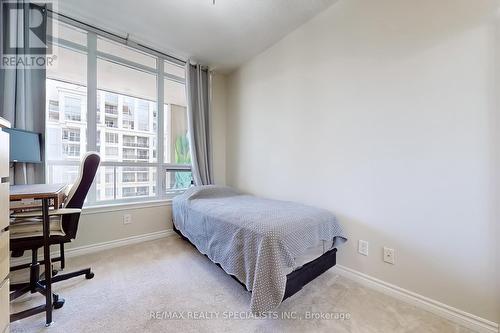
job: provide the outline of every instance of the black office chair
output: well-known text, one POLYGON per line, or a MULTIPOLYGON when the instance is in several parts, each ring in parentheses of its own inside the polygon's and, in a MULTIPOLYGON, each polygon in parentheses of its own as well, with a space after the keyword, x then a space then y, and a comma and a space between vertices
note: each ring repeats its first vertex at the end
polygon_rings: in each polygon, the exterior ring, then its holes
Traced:
MULTIPOLYGON (((100 161, 99 153, 91 152, 86 154, 81 163, 78 177, 68 194, 63 207, 59 209, 49 210, 51 236, 50 245, 60 245, 60 256, 51 260, 52 262, 61 262, 61 269, 65 268, 64 244, 70 242, 76 238, 79 220, 83 204, 96 174, 100 161)), ((31 263, 11 267, 11 271, 30 268, 30 283, 11 284, 10 288, 11 292, 10 299, 15 299, 27 292, 33 293, 38 292, 45 294, 44 280, 40 280, 40 266, 44 261, 38 261, 38 250, 44 246, 43 236, 42 215, 42 211, 31 211, 11 215, 10 235, 10 248, 13 257, 23 256, 24 251, 31 250, 32 258, 31 263)), ((58 274, 54 270, 52 281, 54 283, 83 275, 88 279, 94 278, 94 274, 89 267, 78 271, 64 274, 58 274)), ((64 300, 53 293, 54 308, 61 308, 64 304, 64 300)))

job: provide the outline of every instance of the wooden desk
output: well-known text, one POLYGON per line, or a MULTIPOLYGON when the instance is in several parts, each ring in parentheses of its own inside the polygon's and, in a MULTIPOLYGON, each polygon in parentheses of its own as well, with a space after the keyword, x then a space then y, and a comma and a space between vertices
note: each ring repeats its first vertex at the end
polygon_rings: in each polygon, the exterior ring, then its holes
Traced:
MULTIPOLYGON (((60 208, 65 198, 65 190, 67 186, 66 184, 34 184, 32 185, 18 185, 10 186, 10 201, 20 201, 28 199, 40 200, 43 199, 49 199, 49 204, 55 208, 55 209, 60 208)), ((21 205, 16 207, 16 209, 32 208, 37 206, 23 206, 21 205)))
POLYGON ((10 186, 10 201, 18 201, 26 199, 42 200, 43 229, 44 247, 43 246, 44 256, 45 278, 45 296, 46 300, 45 305, 41 305, 18 313, 11 314, 10 319, 11 322, 42 312, 46 312, 46 326, 50 326, 52 322, 52 312, 53 308, 52 299, 52 274, 50 252, 50 230, 49 207, 52 204, 55 208, 59 208, 64 199, 66 184, 37 184, 33 185, 16 185, 10 186))

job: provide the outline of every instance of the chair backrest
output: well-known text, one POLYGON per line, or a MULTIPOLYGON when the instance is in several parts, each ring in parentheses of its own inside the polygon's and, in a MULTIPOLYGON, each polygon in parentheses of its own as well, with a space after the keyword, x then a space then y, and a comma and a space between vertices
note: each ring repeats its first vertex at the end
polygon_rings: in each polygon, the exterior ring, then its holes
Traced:
POLYGON ((84 201, 93 182, 100 162, 100 155, 96 152, 88 152, 84 157, 81 162, 78 176, 69 193, 65 201, 64 208, 82 208, 84 201))
MULTIPOLYGON (((81 209, 90 188, 93 182, 100 163, 100 155, 95 152, 88 152, 82 160, 79 170, 79 174, 68 195, 65 201, 64 208, 77 208, 81 209)), ((63 215, 62 220, 63 229, 68 237, 72 239, 76 238, 76 236, 80 214, 72 214, 70 215, 63 215)))

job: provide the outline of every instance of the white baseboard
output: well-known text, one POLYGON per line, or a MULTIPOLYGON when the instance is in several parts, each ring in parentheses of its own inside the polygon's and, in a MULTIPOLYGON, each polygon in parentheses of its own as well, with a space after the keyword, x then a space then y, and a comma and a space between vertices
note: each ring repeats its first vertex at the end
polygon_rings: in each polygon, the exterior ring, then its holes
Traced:
POLYGON ((493 322, 450 306, 429 298, 410 291, 357 271, 338 264, 334 269, 338 274, 355 281, 363 285, 411 304, 461 325, 475 331, 482 333, 499 333, 499 325, 493 322))
POLYGON ((66 257, 73 257, 97 252, 101 251, 138 243, 155 240, 171 236, 177 234, 171 229, 141 235, 133 236, 121 239, 115 240, 78 247, 66 249, 65 253, 66 257))
MULTIPOLYGON (((140 235, 104 242, 72 248, 66 249, 65 254, 66 258, 74 257, 82 255, 85 255, 106 250, 139 243, 147 241, 155 240, 175 235, 178 235, 171 229, 167 229, 169 230, 164 230, 147 234, 140 235)), ((25 263, 27 259, 30 260, 29 257, 22 257, 18 258, 11 258, 11 266, 13 266, 25 263)), ((51 252, 51 258, 59 256, 59 250, 51 252)))

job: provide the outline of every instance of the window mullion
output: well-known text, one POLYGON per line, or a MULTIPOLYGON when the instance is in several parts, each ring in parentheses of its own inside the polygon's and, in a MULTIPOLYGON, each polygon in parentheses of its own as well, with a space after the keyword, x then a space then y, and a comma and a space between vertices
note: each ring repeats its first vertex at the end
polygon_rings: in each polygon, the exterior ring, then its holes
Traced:
MULTIPOLYGON (((88 32, 87 37, 88 46, 87 61, 87 151, 97 151, 97 38, 96 33, 88 32)), ((96 201, 96 186, 94 181, 89 192, 88 197, 89 202, 92 203, 96 201)))
POLYGON ((164 125, 164 78, 163 74, 164 70, 164 61, 162 58, 158 58, 157 63, 157 96, 158 124, 157 153, 158 166, 157 171, 157 182, 156 186, 157 192, 157 197, 163 197, 166 192, 164 186, 165 182, 164 180, 166 175, 165 171, 163 167, 164 161, 164 130, 165 132, 164 125))

